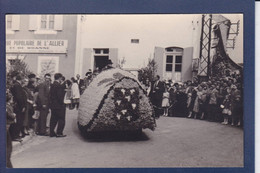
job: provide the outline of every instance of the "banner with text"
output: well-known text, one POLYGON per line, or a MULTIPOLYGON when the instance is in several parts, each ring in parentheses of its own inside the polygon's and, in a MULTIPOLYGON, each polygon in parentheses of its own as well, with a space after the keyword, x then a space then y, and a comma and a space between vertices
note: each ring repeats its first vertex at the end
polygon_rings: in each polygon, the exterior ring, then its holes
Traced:
POLYGON ((68 40, 39 40, 35 39, 31 40, 27 39, 9 39, 7 40, 6 41, 6 53, 55 53, 67 53, 68 44, 68 40))

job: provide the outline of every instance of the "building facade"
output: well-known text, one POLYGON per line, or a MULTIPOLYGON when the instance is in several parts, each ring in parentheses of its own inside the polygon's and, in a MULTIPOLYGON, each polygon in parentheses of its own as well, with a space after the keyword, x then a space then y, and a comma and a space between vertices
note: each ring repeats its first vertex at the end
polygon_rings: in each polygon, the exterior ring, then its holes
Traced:
POLYGON ((77 27, 77 15, 6 15, 6 55, 7 65, 10 65, 16 58, 23 59, 28 66, 30 71, 31 71, 39 76, 43 76, 44 74, 49 73, 53 74, 59 72, 63 74, 67 79, 73 76, 75 72, 76 41, 77 27))
POLYGON ((192 80, 192 66, 193 52, 193 48, 191 47, 187 48, 175 47, 169 47, 165 48, 159 47, 155 47, 154 55, 154 59, 157 65, 157 70, 156 74, 160 76, 162 80, 171 80, 175 82, 181 82, 189 80, 192 80))
POLYGON ((105 67, 108 60, 111 60, 113 64, 111 65, 114 67, 116 67, 118 62, 118 49, 116 48, 83 48, 82 52, 83 50, 82 56, 80 62, 81 62, 80 65, 79 69, 83 69, 79 72, 79 74, 84 75, 89 69, 93 71, 93 70, 98 69, 102 69, 105 67))

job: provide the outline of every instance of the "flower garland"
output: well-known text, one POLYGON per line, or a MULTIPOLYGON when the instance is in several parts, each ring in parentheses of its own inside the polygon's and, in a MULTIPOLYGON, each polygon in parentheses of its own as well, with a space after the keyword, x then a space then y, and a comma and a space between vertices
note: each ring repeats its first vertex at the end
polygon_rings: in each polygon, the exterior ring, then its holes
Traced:
POLYGON ((148 97, 144 94, 144 90, 140 84, 134 77, 133 75, 128 72, 124 71, 120 69, 112 69, 101 73, 97 75, 82 96, 79 110, 78 123, 81 131, 103 131, 126 130, 136 130, 142 128, 149 128, 153 130, 155 127, 155 122, 153 118, 154 112, 151 104, 148 97), (103 94, 101 101, 98 101, 102 94, 103 94))

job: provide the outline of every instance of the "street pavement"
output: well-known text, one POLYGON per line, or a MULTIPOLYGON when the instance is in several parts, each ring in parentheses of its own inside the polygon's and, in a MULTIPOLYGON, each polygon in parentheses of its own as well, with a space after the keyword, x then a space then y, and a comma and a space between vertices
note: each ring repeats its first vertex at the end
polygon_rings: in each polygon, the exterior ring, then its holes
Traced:
POLYGON ((146 167, 243 167, 243 129, 224 125, 218 123, 184 118, 170 117, 162 117, 157 120, 157 127, 154 132, 146 128, 140 136, 114 136, 98 139, 87 139, 82 137, 77 127, 77 110, 67 110, 66 121, 66 126, 64 132, 68 137, 62 138, 53 138, 42 136, 35 136, 27 137, 27 140, 21 145, 16 143, 11 158, 14 168, 98 168, 102 167, 111 168, 115 167, 122 168, 137 167, 141 168, 146 167))

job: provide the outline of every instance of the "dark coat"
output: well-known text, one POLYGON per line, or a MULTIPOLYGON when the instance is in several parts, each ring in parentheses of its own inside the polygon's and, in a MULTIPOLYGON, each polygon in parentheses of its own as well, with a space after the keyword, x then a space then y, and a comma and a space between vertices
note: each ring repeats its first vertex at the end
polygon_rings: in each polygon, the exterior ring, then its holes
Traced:
POLYGON ((37 106, 40 108, 42 108, 43 105, 46 105, 47 108, 49 108, 49 101, 50 87, 48 83, 44 82, 42 83, 37 87, 38 91, 37 106))
POLYGON ((64 90, 64 86, 63 86, 59 83, 56 81, 55 80, 51 86, 50 91, 50 108, 53 109, 63 109, 65 107, 64 100, 65 93, 64 90))
POLYGON ((83 92, 85 88, 85 83, 83 79, 78 80, 80 81, 77 80, 77 83, 79 87, 80 95, 84 93, 83 92))
POLYGON ((13 96, 14 105, 14 110, 16 113, 21 112, 22 112, 23 109, 26 108, 27 100, 26 94, 23 88, 19 82, 15 81, 13 87, 11 88, 11 92, 13 96))
POLYGON ((165 88, 163 82, 159 81, 157 85, 156 86, 155 81, 152 85, 151 87, 151 91, 150 93, 152 94, 150 94, 152 102, 155 106, 161 107, 163 93, 165 90, 165 88))

